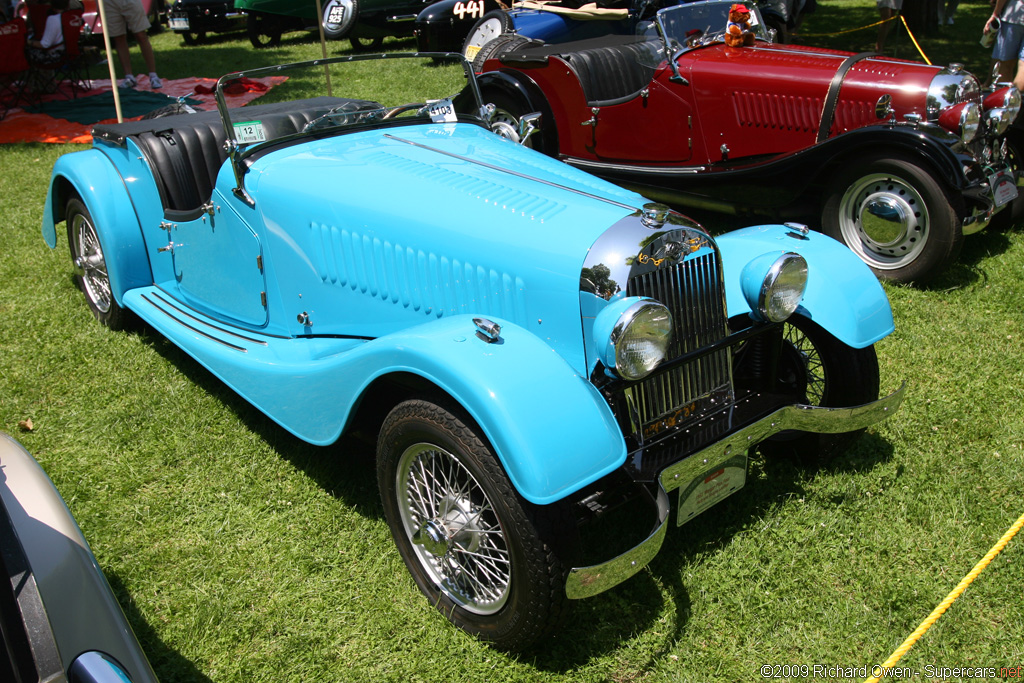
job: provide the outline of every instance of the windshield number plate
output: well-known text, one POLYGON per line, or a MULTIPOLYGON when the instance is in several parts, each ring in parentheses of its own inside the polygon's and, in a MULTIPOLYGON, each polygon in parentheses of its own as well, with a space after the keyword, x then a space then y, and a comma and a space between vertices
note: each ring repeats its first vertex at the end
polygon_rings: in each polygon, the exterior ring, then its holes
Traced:
POLYGON ((993 195, 994 203, 996 208, 1003 206, 1017 197, 1018 193, 1013 177, 1001 172, 990 176, 989 181, 993 191, 993 195))
POLYGON ((267 140, 262 123, 259 121, 249 121, 247 122, 238 122, 233 124, 235 138, 238 143, 246 144, 262 142, 267 140))
POLYGON ((745 485, 747 465, 747 454, 743 453, 729 458, 694 478, 689 485, 680 489, 677 525, 682 525, 737 491, 745 485))
POLYGON ((445 99, 428 103, 428 112, 433 123, 450 123, 457 122, 457 117, 454 108, 450 99, 445 99))

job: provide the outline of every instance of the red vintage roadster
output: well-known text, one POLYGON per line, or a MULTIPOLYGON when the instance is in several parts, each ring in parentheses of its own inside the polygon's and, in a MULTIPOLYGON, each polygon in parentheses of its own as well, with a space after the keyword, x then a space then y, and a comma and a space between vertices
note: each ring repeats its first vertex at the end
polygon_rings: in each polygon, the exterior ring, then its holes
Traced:
POLYGON ((1005 136, 1020 107, 1020 94, 1010 86, 983 93, 977 79, 957 64, 944 68, 867 53, 858 54, 772 43, 756 8, 751 7, 751 29, 757 38, 753 46, 729 47, 723 41, 730 2, 710 1, 664 8, 632 36, 609 36, 555 45, 540 44, 509 34, 491 43, 481 79, 485 97, 510 124, 529 112, 541 112, 541 131, 529 140, 539 150, 667 203, 735 213, 800 219, 847 244, 882 278, 898 281, 924 281, 937 275, 957 257, 964 235, 981 230, 1018 196, 1017 154, 1005 136))

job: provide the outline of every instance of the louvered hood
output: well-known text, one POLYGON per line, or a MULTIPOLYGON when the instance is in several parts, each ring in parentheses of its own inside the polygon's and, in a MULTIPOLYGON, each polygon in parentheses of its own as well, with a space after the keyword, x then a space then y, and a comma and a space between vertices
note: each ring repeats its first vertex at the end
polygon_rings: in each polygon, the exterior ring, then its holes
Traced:
POLYGON ((610 226, 642 205, 643 198, 511 143, 473 125, 461 124, 443 128, 410 126, 362 132, 299 145, 266 155, 252 165, 245 181, 266 226, 265 260, 281 285, 280 317, 275 316, 275 301, 270 301, 271 319, 292 326, 297 313, 308 312, 314 334, 340 334, 376 337, 415 324, 455 314, 491 315, 533 329, 556 345, 569 342, 581 348, 578 292, 580 268, 592 243, 610 226))
POLYGON ((868 57, 849 63, 852 53, 788 45, 759 44, 754 47, 734 48, 718 45, 691 51, 680 60, 681 73, 689 80, 701 114, 699 122, 711 150, 724 143, 730 148, 731 157, 778 153, 813 144, 818 133, 824 105, 833 80, 840 74, 841 83, 831 135, 879 122, 875 114, 876 103, 883 94, 890 94, 898 121, 911 112, 927 118, 928 91, 941 68, 914 62, 883 57, 868 57))

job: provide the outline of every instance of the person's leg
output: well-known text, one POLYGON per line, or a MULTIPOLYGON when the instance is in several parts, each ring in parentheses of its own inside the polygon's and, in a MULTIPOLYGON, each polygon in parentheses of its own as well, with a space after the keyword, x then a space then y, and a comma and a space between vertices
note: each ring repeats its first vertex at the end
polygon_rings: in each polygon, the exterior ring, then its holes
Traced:
POLYGON ((127 36, 124 34, 111 37, 114 42, 116 53, 125 77, 133 76, 131 65, 131 59, 127 41, 127 36))
POLYGON ((881 19, 884 23, 880 24, 878 30, 878 34, 875 51, 881 53, 884 49, 885 43, 894 23, 890 20, 896 15, 896 10, 888 7, 880 7, 879 10, 881 19))
POLYGON ((147 68, 148 72, 153 73, 156 71, 155 64, 155 57, 151 43, 146 32, 135 33, 135 37, 138 44, 147 68))

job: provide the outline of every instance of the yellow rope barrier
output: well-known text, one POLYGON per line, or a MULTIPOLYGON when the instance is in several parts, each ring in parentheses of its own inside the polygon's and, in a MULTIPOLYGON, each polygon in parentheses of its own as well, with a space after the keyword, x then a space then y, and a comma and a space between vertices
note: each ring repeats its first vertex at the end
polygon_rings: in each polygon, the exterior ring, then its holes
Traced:
POLYGON ((926 55, 907 24, 905 18, 901 15, 897 15, 865 26, 829 33, 800 33, 799 37, 803 38, 810 37, 825 37, 836 36, 868 29, 879 26, 888 22, 894 21, 898 18, 904 25, 910 38, 921 57, 928 65, 932 64, 926 55))
POLYGON ((899 17, 907 31, 908 35, 921 56, 928 65, 932 64, 923 51, 912 32, 910 31, 909 27, 906 22, 905 18, 900 14, 899 17))
POLYGON ((894 16, 890 18, 878 21, 878 22, 860 27, 836 32, 824 33, 800 33, 800 37, 825 37, 846 34, 875 27, 890 21, 896 20, 894 16))
POLYGON ((1024 514, 1023 513, 1010 528, 989 551, 960 582, 956 587, 878 669, 880 675, 874 675, 864 683, 877 683, 882 675, 893 667, 906 653, 942 615, 949 607, 1004 548, 1013 537, 1024 525, 1024 514))

